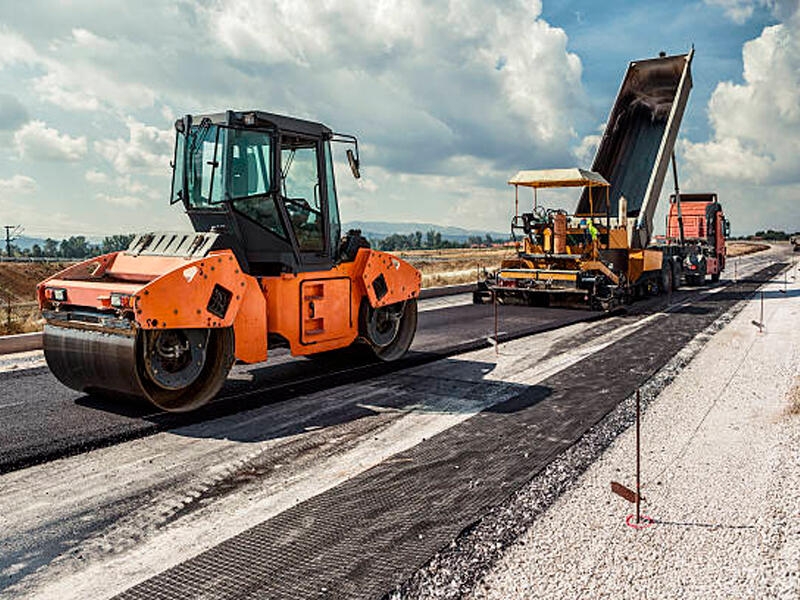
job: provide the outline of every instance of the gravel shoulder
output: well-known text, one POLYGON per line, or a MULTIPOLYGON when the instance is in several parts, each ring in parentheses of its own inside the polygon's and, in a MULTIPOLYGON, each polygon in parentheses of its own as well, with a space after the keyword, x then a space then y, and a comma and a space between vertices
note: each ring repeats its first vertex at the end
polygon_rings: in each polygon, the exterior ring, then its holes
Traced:
POLYGON ((786 293, 782 293, 784 277, 765 287, 763 333, 752 323, 760 318, 760 296, 751 300, 730 324, 714 336, 688 366, 647 408, 642 420, 642 451, 643 513, 653 518, 656 524, 639 532, 624 524, 633 507, 609 491, 612 480, 634 487, 634 428, 625 432, 504 554, 468 597, 477 600, 520 598, 800 598, 800 346, 800 271, 795 267, 790 274, 786 293))

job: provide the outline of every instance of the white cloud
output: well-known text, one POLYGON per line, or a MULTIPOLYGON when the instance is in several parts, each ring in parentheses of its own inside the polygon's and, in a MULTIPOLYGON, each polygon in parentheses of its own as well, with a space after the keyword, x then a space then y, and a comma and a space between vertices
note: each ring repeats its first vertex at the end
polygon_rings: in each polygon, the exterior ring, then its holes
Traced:
POLYGON ((128 82, 121 80, 118 74, 98 66, 90 61, 77 60, 68 62, 61 62, 49 59, 45 62, 47 73, 34 81, 34 88, 41 98, 55 105, 71 110, 97 111, 103 108, 139 108, 153 106, 156 94, 147 86, 137 82, 128 82))
POLYGON ((705 174, 722 178, 767 183, 800 181, 800 29, 800 13, 796 13, 789 21, 764 29, 760 37, 746 43, 743 49, 744 83, 720 82, 709 100, 708 112, 713 131, 713 139, 704 143, 687 143, 684 148, 685 157, 705 174))
POLYGON ((131 171, 156 175, 167 175, 170 171, 169 163, 172 157, 173 132, 168 129, 162 130, 156 127, 143 124, 129 117, 126 121, 129 131, 129 139, 102 140, 95 142, 94 147, 97 152, 112 164, 118 173, 127 173, 131 171))
POLYGON ((114 195, 102 193, 99 193, 94 196, 99 201, 111 204, 116 206, 120 206, 128 208, 135 208, 141 206, 144 202, 141 197, 132 195, 114 195))
POLYGON ((709 141, 698 143, 686 142, 680 146, 690 175, 686 184, 695 189, 717 188, 724 191, 731 202, 740 206, 743 219, 740 223, 741 231, 782 224, 789 228, 800 229, 800 12, 796 11, 787 21, 764 29, 759 37, 746 43, 743 48, 744 83, 720 82, 714 91, 708 105, 708 116, 714 133, 709 141), (767 221, 772 214, 763 209, 767 206, 783 215, 778 222, 767 221))
POLYGON ((722 8, 725 15, 736 24, 742 25, 751 18, 758 7, 769 9, 774 15, 780 18, 784 18, 789 16, 797 10, 797 0, 705 0, 706 4, 722 8))
POLYGON ((14 140, 18 153, 23 158, 50 161, 76 161, 82 159, 87 154, 87 139, 83 136, 74 138, 66 134, 60 134, 58 130, 47 127, 45 123, 38 120, 34 120, 27 123, 14 133, 14 140))
POLYGON ((597 133, 587 135, 582 138, 579 145, 573 148, 573 154, 577 161, 577 165, 583 168, 590 168, 592 164, 607 124, 603 123, 597 127, 597 133))
POLYGON ((5 27, 0 26, 0 60, 0 69, 7 65, 11 65, 19 63, 31 64, 37 61, 37 54, 33 47, 21 36, 17 33, 5 27))
POLYGON ((34 179, 28 176, 22 175, 15 175, 8 179, 0 179, 0 194, 8 194, 12 195, 21 194, 30 194, 34 192, 38 189, 38 185, 34 179))
POLYGON ((115 44, 110 40, 97 35, 92 32, 82 28, 72 29, 72 35, 75 45, 78 46, 90 49, 93 51, 108 51, 113 49, 115 44))
POLYGON ((541 3, 509 0, 488 4, 474 0, 458 0, 447 4, 421 2, 302 3, 282 1, 239 0, 213 3, 199 11, 210 37, 218 43, 215 53, 232 59, 248 77, 244 85, 229 86, 244 89, 265 86, 263 76, 282 83, 270 93, 276 111, 283 107, 297 115, 330 121, 337 128, 360 129, 378 151, 368 159, 396 172, 437 173, 448 158, 463 153, 499 163, 528 162, 533 155, 546 164, 569 161, 569 147, 574 143, 576 122, 584 117, 587 104, 581 80, 581 61, 567 50, 566 33, 540 19, 541 3))
POLYGON ((138 81, 126 81, 125 74, 119 72, 117 67, 128 57, 135 54, 131 47, 97 35, 83 28, 72 29, 70 37, 53 41, 45 51, 36 49, 19 33, 3 28, 0 32, 0 67, 19 63, 34 65, 44 73, 32 79, 33 87, 40 98, 64 109, 93 111, 114 108, 139 108, 153 106, 157 94, 148 86, 138 81))
POLYGON ((87 171, 84 177, 87 182, 94 184, 106 183, 109 180, 108 175, 100 171, 91 169, 87 171))

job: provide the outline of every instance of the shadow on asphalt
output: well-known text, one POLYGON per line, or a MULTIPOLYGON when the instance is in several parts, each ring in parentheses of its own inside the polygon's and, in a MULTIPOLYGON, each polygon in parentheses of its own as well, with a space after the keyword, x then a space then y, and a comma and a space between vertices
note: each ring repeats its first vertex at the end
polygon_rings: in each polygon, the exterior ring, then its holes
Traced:
POLYGON ((263 397, 257 394, 250 401, 259 408, 258 413, 243 414, 241 406, 230 412, 229 418, 190 424, 172 429, 172 433, 189 437, 226 439, 247 442, 257 442, 293 436, 314 430, 325 429, 386 413, 402 413, 407 412, 449 414, 474 413, 476 409, 489 413, 508 414, 527 409, 550 396, 553 392, 549 387, 531 386, 485 379, 496 368, 494 363, 461 360, 442 358, 443 371, 454 374, 451 379, 429 378, 401 375, 384 380, 380 387, 369 384, 332 398, 323 393, 304 395, 287 402, 278 402, 263 391, 263 397), (498 401, 487 408, 483 408, 494 396, 498 401))

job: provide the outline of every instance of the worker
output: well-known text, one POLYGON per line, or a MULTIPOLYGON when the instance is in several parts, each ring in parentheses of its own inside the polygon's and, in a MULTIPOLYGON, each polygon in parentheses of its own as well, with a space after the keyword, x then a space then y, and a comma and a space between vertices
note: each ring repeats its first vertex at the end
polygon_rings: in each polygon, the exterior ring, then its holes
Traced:
POLYGON ((587 222, 585 218, 582 218, 578 224, 579 228, 583 231, 583 245, 588 246, 591 240, 589 232, 586 228, 587 226, 587 222))
POLYGON ((597 241, 598 236, 598 232, 599 233, 594 224, 593 221, 589 220, 587 229, 593 243, 597 241))

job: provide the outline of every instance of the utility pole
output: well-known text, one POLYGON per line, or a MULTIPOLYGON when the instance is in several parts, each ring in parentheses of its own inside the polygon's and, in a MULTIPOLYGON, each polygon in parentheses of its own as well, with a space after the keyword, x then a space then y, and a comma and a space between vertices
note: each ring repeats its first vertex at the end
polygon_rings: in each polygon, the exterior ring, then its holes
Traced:
POLYGON ((9 258, 11 257, 11 242, 16 240, 18 235, 22 231, 20 225, 5 225, 6 239, 6 251, 9 258))

